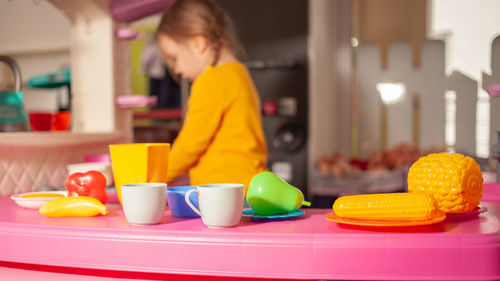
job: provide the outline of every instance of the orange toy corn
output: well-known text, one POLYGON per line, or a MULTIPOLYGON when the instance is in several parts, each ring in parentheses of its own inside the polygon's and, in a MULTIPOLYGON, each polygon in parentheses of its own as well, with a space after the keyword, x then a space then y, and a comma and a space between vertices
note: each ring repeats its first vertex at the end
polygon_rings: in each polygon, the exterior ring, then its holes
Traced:
POLYGON ((345 196, 339 198, 334 202, 333 209, 336 215, 342 217, 346 218, 370 220, 426 220, 435 216, 438 212, 437 204, 434 198, 430 195, 423 193, 386 193, 384 194, 372 194, 345 196))
POLYGON ((410 168, 408 176, 408 188, 410 192, 424 192, 432 195, 436 199, 439 209, 444 212, 465 212, 472 211, 479 203, 482 196, 483 186, 483 180, 479 165, 472 158, 455 153, 451 154, 447 153, 436 153, 422 157, 413 164, 410 168))

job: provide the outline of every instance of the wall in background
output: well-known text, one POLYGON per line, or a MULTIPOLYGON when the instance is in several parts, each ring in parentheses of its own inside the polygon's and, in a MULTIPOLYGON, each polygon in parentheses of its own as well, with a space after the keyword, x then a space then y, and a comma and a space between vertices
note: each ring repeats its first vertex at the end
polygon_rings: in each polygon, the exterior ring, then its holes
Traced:
POLYGON ((500 35, 500 18, 498 14, 500 7, 500 2, 495 0, 484 0, 476 2, 464 0, 431 0, 430 4, 429 27, 429 37, 445 40, 446 46, 446 70, 448 74, 458 71, 476 81, 478 86, 478 93, 476 127, 476 148, 478 156, 489 157, 490 145, 496 143, 496 128, 490 126, 490 103, 488 95, 482 88, 482 73, 491 74, 492 44, 494 38, 500 35))
POLYGON ((388 48, 395 40, 404 40, 408 42, 413 49, 412 58, 412 62, 413 66, 420 66, 421 46, 426 37, 426 28, 427 2, 420 0, 354 0, 357 10, 357 14, 355 18, 357 22, 357 36, 360 41, 374 41, 380 46, 382 66, 386 68, 388 55, 388 48))

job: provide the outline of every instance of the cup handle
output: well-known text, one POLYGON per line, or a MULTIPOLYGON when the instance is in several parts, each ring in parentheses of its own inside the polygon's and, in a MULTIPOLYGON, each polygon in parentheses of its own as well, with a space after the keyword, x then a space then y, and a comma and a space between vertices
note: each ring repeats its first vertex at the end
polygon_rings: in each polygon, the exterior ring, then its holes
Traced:
POLYGON ((191 203, 190 198, 191 193, 196 192, 198 195, 198 203, 199 201, 199 191, 195 189, 190 189, 192 190, 188 190, 185 195, 185 200, 189 207, 196 213, 201 217, 202 217, 202 215, 200 211, 191 203))

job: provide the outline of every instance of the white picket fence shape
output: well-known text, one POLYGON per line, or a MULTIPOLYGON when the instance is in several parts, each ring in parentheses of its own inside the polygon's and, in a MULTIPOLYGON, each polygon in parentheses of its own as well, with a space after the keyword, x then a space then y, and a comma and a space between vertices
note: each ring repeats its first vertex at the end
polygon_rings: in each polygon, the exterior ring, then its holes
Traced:
MULTIPOLYGON (((500 84, 500 35, 493 40, 491 48, 491 76, 483 72, 482 83, 483 90, 484 89, 493 84, 500 84)), ((490 99, 490 142, 492 145, 497 143, 497 135, 496 131, 500 129, 500 97, 494 97, 490 99)))
POLYGON ((455 121, 456 135, 454 148, 457 152, 469 155, 474 155, 476 146, 476 120, 477 82, 471 78, 455 70, 447 79, 447 89, 456 92, 456 106, 455 121))
POLYGON ((444 42, 435 40, 429 40, 424 43, 422 49, 422 60, 419 68, 414 68, 411 61, 412 53, 410 45, 404 41, 397 41, 390 46, 388 54, 388 62, 386 70, 381 68, 380 50, 376 44, 369 42, 361 44, 358 49, 356 68, 358 77, 359 101, 359 156, 366 157, 381 149, 381 118, 382 102, 375 86, 379 83, 403 83, 406 88, 406 93, 400 101, 394 104, 387 105, 387 124, 386 149, 402 142, 411 143, 418 142, 421 148, 444 147, 445 143, 444 135, 445 121, 445 104, 444 100, 445 82, 444 42), (419 103, 421 110, 419 116, 419 138, 414 142, 413 135, 414 112, 413 106, 415 102, 419 103))
MULTIPOLYGON (((448 89, 456 93, 455 131, 456 135, 454 147, 455 151, 469 155, 475 155, 476 149, 476 115, 478 88, 478 82, 458 71, 454 71, 447 77, 445 71, 445 49, 444 42, 440 40, 428 40, 423 43, 420 66, 416 68, 411 65, 412 53, 411 46, 405 41, 398 41, 393 43, 388 50, 388 62, 386 70, 381 68, 380 50, 377 44, 370 42, 362 42, 356 50, 356 64, 359 104, 359 157, 368 157, 381 149, 382 133, 382 102, 376 86, 379 83, 403 83, 407 89, 403 98, 397 103, 387 105, 386 138, 386 149, 402 142, 418 145, 421 150, 436 148, 440 149, 445 147, 445 93, 448 89), (413 126, 419 126, 416 134, 413 126)), ((500 35, 492 42, 491 51, 491 74, 483 73, 482 84, 483 89, 493 84, 500 84, 500 35)), ((492 97, 490 101, 490 144, 496 144, 496 131, 500 129, 500 97, 492 97)))

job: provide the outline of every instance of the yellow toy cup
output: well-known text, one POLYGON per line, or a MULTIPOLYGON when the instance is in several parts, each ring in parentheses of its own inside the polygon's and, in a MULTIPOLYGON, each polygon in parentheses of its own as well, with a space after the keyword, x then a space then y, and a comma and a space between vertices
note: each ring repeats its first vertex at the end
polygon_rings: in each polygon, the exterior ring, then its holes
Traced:
POLYGON ((109 145, 114 180, 118 197, 121 203, 121 186, 125 184, 146 183, 150 182, 163 183, 167 183, 167 171, 170 148, 170 144, 166 143, 135 143, 131 144, 121 144, 109 145))

